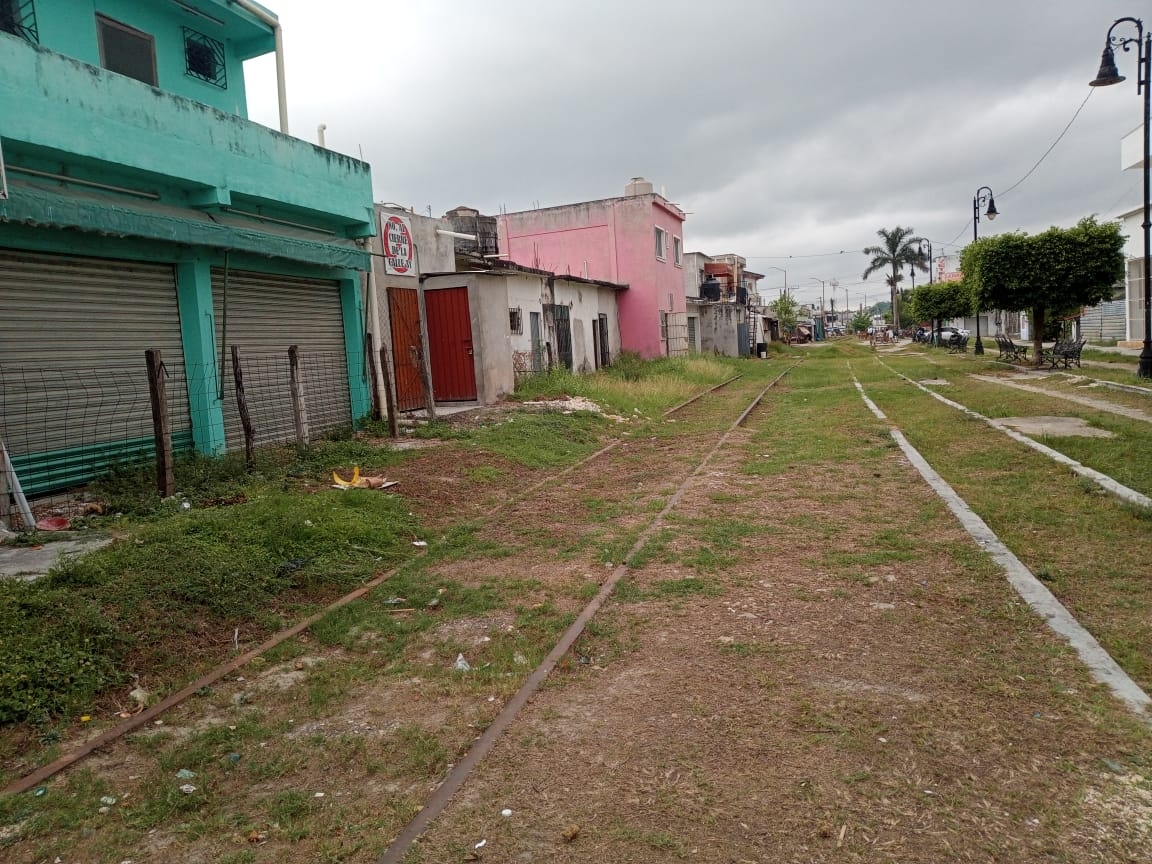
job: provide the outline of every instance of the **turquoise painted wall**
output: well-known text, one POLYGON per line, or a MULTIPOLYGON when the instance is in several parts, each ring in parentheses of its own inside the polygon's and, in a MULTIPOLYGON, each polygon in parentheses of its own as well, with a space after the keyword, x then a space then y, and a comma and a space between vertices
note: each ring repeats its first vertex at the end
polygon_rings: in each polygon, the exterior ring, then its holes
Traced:
POLYGON ((4 74, 0 76, 0 114, 6 154, 24 151, 82 164, 114 166, 119 175, 136 174, 132 187, 152 191, 158 184, 178 187, 205 199, 332 230, 349 237, 371 236, 374 226, 370 168, 366 163, 297 139, 197 101, 171 94, 0 33, 0 52, 4 57, 4 74))
POLYGON ((273 51, 273 40, 270 28, 236 7, 214 2, 204 4, 213 18, 223 22, 218 24, 204 17, 190 14, 168 0, 34 0, 41 46, 96 66, 101 66, 96 21, 97 13, 147 33, 155 39, 158 85, 161 89, 203 102, 224 111, 247 118, 247 106, 242 60, 273 51), (186 74, 182 27, 187 27, 224 44, 227 88, 223 89, 186 74))

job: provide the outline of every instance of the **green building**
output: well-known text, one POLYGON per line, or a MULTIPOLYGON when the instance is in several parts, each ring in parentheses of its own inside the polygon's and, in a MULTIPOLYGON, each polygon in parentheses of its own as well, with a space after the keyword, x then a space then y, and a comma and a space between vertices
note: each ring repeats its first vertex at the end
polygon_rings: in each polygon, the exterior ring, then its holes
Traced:
POLYGON ((298 345, 308 423, 314 431, 349 423, 370 407, 364 343, 362 276, 369 267, 366 239, 375 233, 369 165, 288 135, 282 73, 279 87, 282 132, 248 121, 242 61, 275 52, 283 69, 276 15, 250 0, 0 0, 0 429, 26 491, 32 493, 71 486, 152 448, 152 426, 144 350, 159 349, 166 367, 174 445, 214 455, 242 447, 230 350, 238 348, 258 442, 289 439, 294 425, 288 382, 288 346, 298 345))

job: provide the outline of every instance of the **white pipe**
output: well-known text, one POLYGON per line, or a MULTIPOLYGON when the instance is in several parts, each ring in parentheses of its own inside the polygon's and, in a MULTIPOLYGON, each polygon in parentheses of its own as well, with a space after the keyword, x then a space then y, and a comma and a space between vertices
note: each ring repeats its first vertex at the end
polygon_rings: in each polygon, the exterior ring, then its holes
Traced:
POLYGON ((325 136, 326 124, 321 123, 317 127, 317 140, 318 144, 321 148, 325 148, 325 136))
POLYGON ((472 241, 475 242, 477 239, 476 235, 457 232, 437 228, 436 232, 438 235, 472 241))
POLYGON ((278 18, 249 0, 233 0, 236 4, 273 29, 276 66, 280 131, 285 134, 289 134, 285 74, 284 54, 282 29, 278 18))

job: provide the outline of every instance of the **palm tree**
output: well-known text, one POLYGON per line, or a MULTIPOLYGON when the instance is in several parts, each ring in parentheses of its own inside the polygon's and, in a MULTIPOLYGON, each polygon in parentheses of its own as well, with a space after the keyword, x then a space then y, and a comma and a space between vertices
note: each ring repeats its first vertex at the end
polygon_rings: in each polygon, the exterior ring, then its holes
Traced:
POLYGON ((892 308, 893 328, 898 332, 900 323, 897 305, 897 296, 898 284, 903 278, 902 270, 905 264, 925 272, 929 271, 926 257, 920 247, 925 242, 923 238, 913 235, 913 229, 898 226, 892 230, 880 229, 876 232, 882 240, 882 245, 871 246, 864 249, 863 253, 871 257, 871 262, 861 277, 866 280, 872 273, 887 269, 891 271, 885 280, 890 288, 892 308))

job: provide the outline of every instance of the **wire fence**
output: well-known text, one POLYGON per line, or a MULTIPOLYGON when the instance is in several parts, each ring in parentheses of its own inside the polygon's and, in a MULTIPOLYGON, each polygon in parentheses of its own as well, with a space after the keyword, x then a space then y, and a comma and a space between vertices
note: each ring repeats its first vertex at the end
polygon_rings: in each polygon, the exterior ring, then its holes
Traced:
MULTIPOLYGON (((150 394, 149 368, 143 353, 138 364, 95 365, 83 368, 0 365, 0 430, 22 490, 29 497, 72 488, 120 468, 156 460, 157 422, 150 394)), ((344 353, 299 351, 295 387, 288 353, 248 355, 239 350, 239 365, 255 446, 306 440, 352 424, 347 361, 344 353)), ((193 451, 196 441, 219 440, 221 414, 226 452, 239 452, 246 447, 237 399, 237 380, 231 361, 188 367, 178 357, 161 357, 171 452, 176 455, 193 451)))

